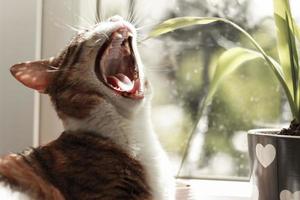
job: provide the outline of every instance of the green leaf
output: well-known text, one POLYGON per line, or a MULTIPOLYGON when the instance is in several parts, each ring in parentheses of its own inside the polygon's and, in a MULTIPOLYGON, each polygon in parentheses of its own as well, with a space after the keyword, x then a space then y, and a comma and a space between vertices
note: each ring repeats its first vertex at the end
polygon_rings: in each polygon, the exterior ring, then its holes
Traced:
POLYGON ((202 25, 209 24, 215 22, 222 22, 230 25, 236 29, 249 39, 256 49, 261 53, 268 63, 272 65, 272 62, 270 61, 268 56, 258 43, 255 41, 253 37, 242 28, 236 24, 229 20, 223 18, 213 17, 180 17, 178 18, 173 18, 166 21, 160 24, 153 29, 150 33, 148 38, 155 37, 159 36, 178 29, 194 25, 202 25))
MULTIPOLYGON (((291 72, 292 78, 292 83, 294 95, 294 101, 298 103, 298 97, 299 79, 299 70, 298 57, 298 53, 296 48, 296 44, 295 35, 293 34, 294 30, 294 28, 293 23, 291 26, 289 25, 291 20, 292 20, 287 14, 286 16, 287 21, 287 25, 286 29, 288 33, 288 44, 289 52, 288 50, 289 55, 290 65, 289 67, 291 72)), ((297 106, 299 106, 298 104, 297 106)))
MULTIPOLYGON (((219 57, 217 64, 210 86, 207 97, 206 96, 205 104, 209 104, 211 101, 217 89, 220 84, 226 77, 239 68, 246 65, 244 65, 244 64, 251 61, 255 59, 262 59, 264 62, 265 60, 264 56, 260 53, 259 52, 243 48, 238 47, 227 50, 219 57)), ((291 96, 279 65, 275 60, 270 57, 269 58, 269 59, 272 63, 273 67, 271 68, 280 82, 286 92, 291 105, 294 105, 291 96)), ((270 65, 268 64, 268 66, 272 66, 270 65)))
POLYGON ((223 53, 222 53, 217 62, 217 65, 212 79, 210 85, 207 97, 206 99, 207 103, 211 102, 213 96, 217 90, 218 87, 224 79, 236 70, 241 67, 247 62, 251 61, 255 59, 261 58, 261 55, 257 53, 250 50, 238 47, 227 50, 223 53))
MULTIPOLYGON (((243 34, 254 46, 257 50, 261 57, 264 58, 275 74, 280 83, 283 88, 289 102, 290 107, 294 117, 298 120, 300 117, 298 113, 297 103, 295 103, 292 94, 292 89, 289 88, 283 72, 281 66, 270 57, 266 53, 259 44, 255 41, 253 37, 242 28, 229 20, 223 18, 211 17, 180 17, 176 18, 170 19, 160 24, 153 29, 150 33, 148 38, 155 37, 162 35, 180 28, 186 27, 194 25, 203 25, 208 24, 219 21, 230 25, 243 34)), ((210 98, 209 96, 206 101, 209 102, 210 98)))
POLYGON ((281 65, 282 67, 287 81, 292 83, 290 88, 293 92, 292 91, 294 101, 296 102, 298 108, 299 106, 298 99, 299 93, 298 95, 299 79, 299 72, 298 53, 296 47, 296 43, 295 36, 297 32, 295 28, 295 23, 292 17, 289 2, 288 0, 273 0, 274 4, 274 15, 277 31, 277 47, 281 65))
POLYGON ((149 35, 151 37, 156 37, 175 30, 186 27, 196 25, 204 25, 212 23, 220 20, 219 18, 207 17, 183 17, 179 18, 175 18, 168 20, 167 20, 155 27, 156 28, 152 30, 149 35))
POLYGON ((298 40, 299 42, 300 40, 300 29, 299 25, 296 25, 296 36, 298 40))

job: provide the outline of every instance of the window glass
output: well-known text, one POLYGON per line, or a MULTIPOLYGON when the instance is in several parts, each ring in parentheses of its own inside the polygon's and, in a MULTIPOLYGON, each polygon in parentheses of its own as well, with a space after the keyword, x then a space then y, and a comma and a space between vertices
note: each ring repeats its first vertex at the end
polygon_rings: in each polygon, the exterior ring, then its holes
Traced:
MULTIPOLYGON (((175 31, 169 34, 142 42, 139 46, 147 72, 154 88, 154 94, 152 110, 152 118, 155 129, 160 139, 170 156, 176 173, 180 165, 186 149, 186 158, 183 163, 179 176, 191 178, 236 179, 247 179, 249 172, 247 145, 247 130, 260 127, 276 127, 290 119, 289 111, 277 81, 266 64, 260 61, 249 63, 229 77, 219 88, 211 105, 205 109, 200 119, 198 113, 201 103, 207 91, 217 58, 224 50, 236 46, 253 47, 239 33, 228 26, 221 23, 216 23, 208 26, 197 26, 175 31), (191 142, 187 143, 192 132, 194 133, 191 142)), ((138 18, 137 25, 141 39, 153 25, 171 17, 188 16, 212 16, 225 17, 234 21, 251 33, 270 55, 276 57, 276 51, 275 47, 276 41, 272 18, 272 0, 263 3, 257 0, 209 0, 203 1, 195 0, 159 1, 135 1, 135 19, 138 18), (256 9, 262 4, 262 9, 256 9)))

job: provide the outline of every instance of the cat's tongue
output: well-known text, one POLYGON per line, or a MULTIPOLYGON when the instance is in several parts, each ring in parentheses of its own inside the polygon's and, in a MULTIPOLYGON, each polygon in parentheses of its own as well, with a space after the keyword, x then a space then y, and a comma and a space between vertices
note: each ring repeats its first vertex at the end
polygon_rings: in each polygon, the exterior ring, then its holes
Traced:
POLYGON ((120 73, 118 74, 112 75, 107 77, 107 82, 116 89, 123 92, 131 92, 134 88, 134 82, 129 79, 126 75, 120 73))

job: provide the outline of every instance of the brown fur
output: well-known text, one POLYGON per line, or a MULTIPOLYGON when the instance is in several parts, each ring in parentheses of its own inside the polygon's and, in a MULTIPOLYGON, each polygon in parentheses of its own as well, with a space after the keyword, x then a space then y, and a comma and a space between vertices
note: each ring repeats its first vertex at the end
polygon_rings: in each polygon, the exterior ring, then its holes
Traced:
POLYGON ((79 85, 78 83, 78 85, 74 85, 67 88, 65 88, 57 87, 55 91, 51 91, 52 93, 51 98, 60 118, 65 118, 62 116, 66 115, 71 116, 75 118, 83 119, 89 115, 91 110, 102 101, 102 96, 98 93, 87 89, 84 84, 79 85))
POLYGON ((6 182, 17 188, 21 188, 36 199, 57 200, 119 200, 150 200, 151 196, 150 191, 145 179, 145 173, 143 167, 138 162, 116 146, 109 140, 95 135, 91 133, 81 132, 65 132, 58 139, 45 146, 34 149, 22 155, 10 155, 1 160, 0 165, 0 174, 2 174, 6 182))
POLYGON ((17 155, 13 154, 14 155, 9 155, 1 159, 0 160, 0 176, 2 173, 2 178, 0 178, 0 181, 4 182, 8 184, 15 189, 19 190, 26 193, 32 197, 32 198, 40 200, 40 199, 47 200, 63 200, 65 199, 62 195, 58 189, 57 189, 51 184, 38 175, 35 171, 26 161, 21 155, 17 155))
POLYGON ((64 118, 66 115, 75 118, 82 119, 88 116, 90 112, 95 106, 100 104, 102 100, 102 96, 97 89, 93 88, 91 84, 87 81, 86 76, 89 72, 89 69, 81 66, 76 66, 76 64, 79 64, 84 61, 85 56, 81 55, 88 51, 84 46, 84 40, 82 39, 82 35, 78 34, 73 38, 68 46, 60 53, 58 57, 54 58, 50 63, 50 65, 57 69, 55 73, 54 78, 49 85, 46 91, 50 96, 53 104, 60 118, 64 118), (85 48, 85 52, 83 49, 85 48))

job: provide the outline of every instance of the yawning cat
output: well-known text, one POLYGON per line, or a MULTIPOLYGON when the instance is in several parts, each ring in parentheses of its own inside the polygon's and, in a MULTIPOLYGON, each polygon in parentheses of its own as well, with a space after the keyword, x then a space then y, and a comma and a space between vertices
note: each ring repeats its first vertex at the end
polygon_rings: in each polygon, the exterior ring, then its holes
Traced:
POLYGON ((20 154, 12 154, 0 159, 0 198, 4 199, 89 200, 175 200, 174 181, 168 165, 168 160, 157 139, 150 122, 150 105, 151 91, 150 86, 143 72, 143 66, 136 46, 136 30, 130 23, 125 21, 120 16, 115 16, 88 29, 80 31, 72 40, 68 46, 57 56, 46 60, 16 64, 11 69, 11 73, 15 78, 26 86, 40 92, 49 94, 59 117, 63 122, 65 130, 59 138, 48 144, 37 148, 29 149, 20 154))

